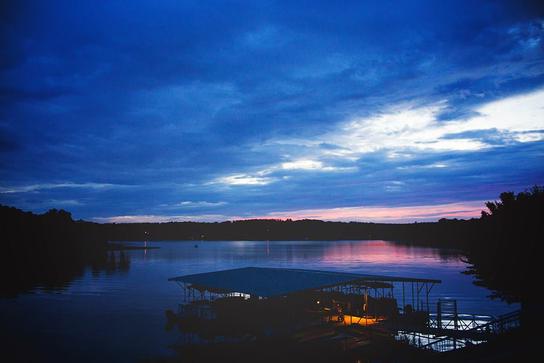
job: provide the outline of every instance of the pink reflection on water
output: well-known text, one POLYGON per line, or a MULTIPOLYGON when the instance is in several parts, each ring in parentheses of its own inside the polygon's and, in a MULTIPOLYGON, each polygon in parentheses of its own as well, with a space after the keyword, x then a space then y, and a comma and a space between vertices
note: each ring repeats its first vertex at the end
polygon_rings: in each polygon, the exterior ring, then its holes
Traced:
POLYGON ((358 242, 337 244, 332 245, 326 248, 323 255, 323 262, 330 264, 341 266, 348 265, 386 265, 390 267, 401 265, 404 266, 410 265, 420 267, 434 267, 448 265, 452 267, 461 267, 465 264, 455 255, 440 255, 436 249, 409 246, 387 241, 376 240, 363 243, 358 242))

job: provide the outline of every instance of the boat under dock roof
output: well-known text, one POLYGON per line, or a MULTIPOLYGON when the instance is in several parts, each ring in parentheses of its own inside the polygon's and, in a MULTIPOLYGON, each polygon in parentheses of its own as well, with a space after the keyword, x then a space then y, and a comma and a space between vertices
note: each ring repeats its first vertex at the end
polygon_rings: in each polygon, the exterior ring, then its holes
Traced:
POLYGON ((440 283, 442 280, 404 277, 386 276, 326 271, 299 269, 275 268, 248 267, 242 268, 195 274, 170 278, 169 281, 188 284, 206 289, 228 292, 235 292, 247 294, 254 296, 269 297, 284 295, 297 292, 350 284, 370 282, 384 282, 391 283, 396 282, 419 283, 440 283))

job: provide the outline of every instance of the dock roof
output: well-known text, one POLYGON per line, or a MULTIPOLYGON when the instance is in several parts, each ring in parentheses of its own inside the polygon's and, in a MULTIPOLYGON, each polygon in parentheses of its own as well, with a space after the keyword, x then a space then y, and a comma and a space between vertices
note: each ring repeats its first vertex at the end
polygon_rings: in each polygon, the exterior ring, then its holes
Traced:
POLYGON ((247 267, 242 268, 174 277, 168 280, 185 283, 205 288, 229 292, 238 292, 256 296, 269 297, 288 294, 300 291, 329 287, 344 284, 362 282, 406 282, 429 283, 440 283, 441 280, 362 274, 313 270, 276 268, 247 267))

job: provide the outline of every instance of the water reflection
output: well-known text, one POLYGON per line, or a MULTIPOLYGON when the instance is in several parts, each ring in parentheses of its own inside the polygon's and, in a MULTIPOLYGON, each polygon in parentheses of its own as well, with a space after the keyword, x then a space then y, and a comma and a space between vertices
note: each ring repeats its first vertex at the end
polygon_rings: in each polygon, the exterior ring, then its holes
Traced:
MULTIPOLYGON (((401 245, 383 241, 230 241, 204 242, 187 241, 183 242, 147 242, 147 247, 159 247, 159 249, 110 251, 93 258, 62 278, 63 284, 55 284, 50 293, 39 289, 33 294, 21 294, 15 298, 0 300, 0 308, 7 313, 2 316, 0 324, 14 341, 32 341, 32 349, 42 357, 52 360, 133 362, 146 357, 170 354, 169 346, 177 341, 175 334, 164 330, 165 320, 164 311, 178 305, 182 293, 175 284, 167 281, 169 277, 195 273, 250 266, 263 267, 283 267, 343 271, 401 276, 430 277, 442 280, 441 284, 433 288, 431 300, 446 297, 458 299, 461 312, 495 315, 511 311, 516 308, 499 301, 490 301, 487 297, 490 291, 472 284, 472 277, 462 274, 466 267, 455 251, 401 245)), ((145 241, 126 244, 143 248, 145 241)))
POLYGON ((359 264, 370 265, 368 264, 382 265, 425 266, 430 267, 447 262, 448 264, 460 267, 464 265, 458 252, 454 250, 442 250, 427 248, 420 248, 387 241, 367 241, 366 243, 354 242, 342 244, 335 244, 325 249, 324 261, 338 265, 348 265, 359 264))
POLYGON ((83 277, 88 273, 94 276, 104 273, 111 275, 118 273, 127 273, 130 268, 130 255, 124 251, 116 251, 99 248, 75 253, 71 250, 66 251, 57 249, 50 249, 43 253, 39 250, 34 253, 23 255, 16 255, 4 260, 4 268, 9 272, 9 276, 0 293, 0 297, 15 297, 19 294, 38 290, 58 293, 69 289, 73 281, 83 277))

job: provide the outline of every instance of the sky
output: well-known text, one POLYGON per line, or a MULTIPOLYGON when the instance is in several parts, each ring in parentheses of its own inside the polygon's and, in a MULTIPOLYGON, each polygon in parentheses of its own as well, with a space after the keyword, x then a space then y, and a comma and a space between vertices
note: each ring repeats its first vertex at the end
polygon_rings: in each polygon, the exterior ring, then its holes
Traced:
POLYGON ((56 208, 69 210, 74 217, 101 222, 176 221, 216 221, 251 218, 305 218, 348 221, 403 222, 478 217, 486 200, 496 200, 502 191, 519 191, 544 182, 544 8, 538 1, 357 1, 335 2, 305 1, 34 1, 1 2, 0 9, 0 203, 36 212, 56 208))

